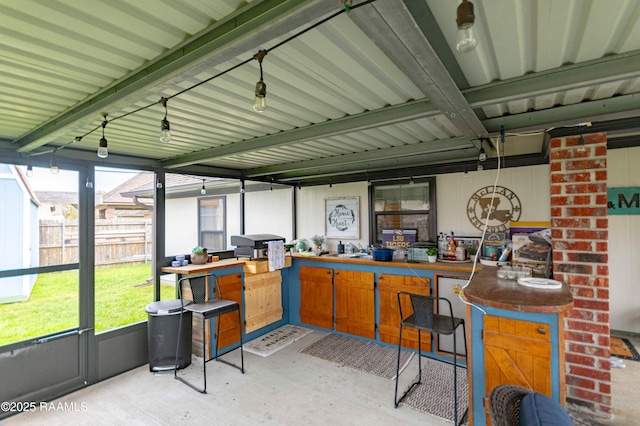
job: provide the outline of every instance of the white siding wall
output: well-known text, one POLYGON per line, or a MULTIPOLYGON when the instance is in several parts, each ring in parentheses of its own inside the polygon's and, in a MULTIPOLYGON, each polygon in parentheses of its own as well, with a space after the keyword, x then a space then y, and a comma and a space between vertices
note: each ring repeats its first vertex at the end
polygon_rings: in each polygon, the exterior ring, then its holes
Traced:
MULTIPOLYGON (((640 249, 638 242, 640 235, 640 215, 609 215, 609 257, 610 301, 610 325, 612 329, 640 333, 640 300, 636 296, 639 282, 640 270, 640 249)), ((607 154, 607 187, 625 187, 640 186, 640 169, 638 165, 640 158, 640 147, 623 149, 609 150, 607 154)))
MULTIPOLYGON (((315 234, 326 235, 325 218, 325 199, 330 198, 359 196, 360 226, 360 239, 344 240, 342 242, 360 243, 365 247, 369 242, 369 234, 368 223, 369 219, 368 200, 368 186, 366 182, 344 184, 336 184, 332 186, 306 187, 297 190, 297 237, 306 239, 307 244, 311 244, 310 238, 315 234)), ((328 239, 324 245, 325 250, 337 251, 338 239, 328 239)))
POLYGON ((197 198, 180 198, 178 199, 168 199, 165 204, 166 208, 166 217, 165 238, 166 250, 165 255, 170 256, 178 254, 189 254, 193 248, 198 244, 198 221, 197 198))
POLYGON ((245 197, 245 234, 271 234, 284 237, 288 242, 292 241, 292 193, 291 189, 287 188, 270 191, 248 192, 245 197))
MULTIPOLYGON (((448 233, 453 231, 455 235, 466 236, 481 236, 481 231, 475 228, 467 217, 466 208, 468 201, 474 192, 486 186, 493 186, 497 175, 496 169, 478 172, 458 173, 437 176, 436 186, 437 196, 437 231, 448 233)), ((505 169, 500 171, 497 185, 507 188, 515 193, 519 199, 522 207, 522 211, 519 221, 550 221, 550 177, 548 165, 531 166, 505 169)))
MULTIPOLYGON (((227 205, 226 215, 227 225, 227 249, 231 249, 235 248, 230 244, 230 237, 234 235, 241 235, 240 226, 240 194, 226 195, 227 205)), ((253 215, 248 213, 245 219, 246 220, 253 215)), ((248 232, 245 232, 246 235, 248 232)))

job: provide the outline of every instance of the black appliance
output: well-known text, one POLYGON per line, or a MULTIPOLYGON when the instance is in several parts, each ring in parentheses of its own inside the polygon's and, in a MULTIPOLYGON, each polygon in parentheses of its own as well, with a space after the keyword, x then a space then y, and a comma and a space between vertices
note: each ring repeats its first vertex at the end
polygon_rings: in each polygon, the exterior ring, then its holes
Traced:
POLYGON ((231 236, 230 244, 237 247, 234 250, 234 257, 246 257, 259 259, 260 258, 267 258, 268 248, 268 241, 285 241, 285 238, 280 236, 269 234, 253 234, 247 235, 231 236))

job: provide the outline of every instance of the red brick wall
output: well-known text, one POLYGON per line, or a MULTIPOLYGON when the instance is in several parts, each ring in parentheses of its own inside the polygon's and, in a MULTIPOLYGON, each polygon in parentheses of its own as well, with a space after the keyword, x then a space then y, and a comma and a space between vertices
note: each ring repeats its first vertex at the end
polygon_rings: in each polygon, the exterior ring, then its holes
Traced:
POLYGON ((610 341, 609 307, 608 234, 607 194, 606 133, 583 135, 584 145, 579 141, 579 137, 556 138, 551 140, 550 164, 551 182, 551 220, 553 243, 554 278, 570 284, 574 300, 574 308, 566 314, 565 331, 567 403, 593 412, 604 417, 611 417, 610 341))

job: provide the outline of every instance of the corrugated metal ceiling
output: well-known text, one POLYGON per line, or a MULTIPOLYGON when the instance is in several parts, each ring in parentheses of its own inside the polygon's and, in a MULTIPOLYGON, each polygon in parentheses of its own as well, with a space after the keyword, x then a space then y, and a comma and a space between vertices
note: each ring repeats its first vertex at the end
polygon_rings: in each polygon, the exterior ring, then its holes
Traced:
POLYGON ((522 164, 545 162, 543 130, 556 126, 640 116, 640 2, 632 0, 599 1, 563 0, 474 0, 478 46, 471 53, 456 52, 455 12, 459 2, 440 0, 381 0, 355 3, 348 14, 341 0, 200 1, 196 0, 65 0, 0 0, 0 76, 3 82, 0 106, 0 153, 14 161, 38 162, 55 150, 58 162, 91 162, 102 165, 163 168, 171 171, 303 184, 335 182, 391 173, 430 174, 443 164, 459 164, 459 169, 473 167, 482 137, 495 136, 503 125, 508 134, 538 131, 537 135, 509 137, 509 154, 522 156, 522 164), (254 87, 259 77, 258 62, 251 59, 261 48, 269 51, 262 64, 269 108, 260 115, 251 109, 254 87), (167 97, 173 142, 159 143, 159 125, 165 113, 159 98, 167 97), (104 113, 108 113, 105 135, 109 142, 109 157, 102 161, 95 156, 104 113), (298 36, 294 36, 327 17, 327 21, 298 36))

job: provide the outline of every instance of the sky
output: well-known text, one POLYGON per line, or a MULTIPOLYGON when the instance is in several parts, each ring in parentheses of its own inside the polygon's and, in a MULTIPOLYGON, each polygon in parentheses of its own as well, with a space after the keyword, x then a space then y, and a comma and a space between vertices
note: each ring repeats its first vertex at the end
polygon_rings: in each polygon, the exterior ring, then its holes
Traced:
MULTIPOLYGON (((34 191, 65 191, 76 192, 78 188, 77 183, 77 172, 62 170, 56 175, 52 174, 48 168, 33 167, 33 176, 27 178, 29 184, 34 191)), ((137 174, 138 171, 119 169, 96 168, 96 178, 94 184, 95 192, 107 192, 111 190, 137 174)), ((21 167, 22 171, 26 173, 26 167, 21 167)))

